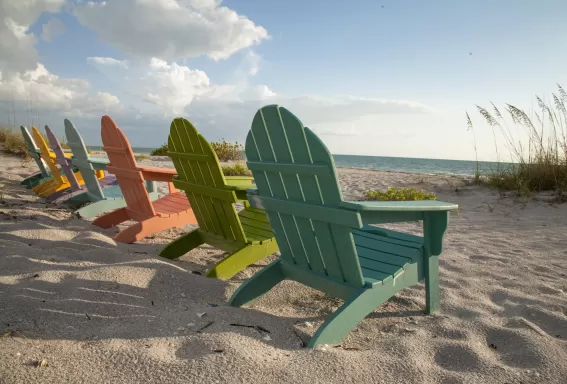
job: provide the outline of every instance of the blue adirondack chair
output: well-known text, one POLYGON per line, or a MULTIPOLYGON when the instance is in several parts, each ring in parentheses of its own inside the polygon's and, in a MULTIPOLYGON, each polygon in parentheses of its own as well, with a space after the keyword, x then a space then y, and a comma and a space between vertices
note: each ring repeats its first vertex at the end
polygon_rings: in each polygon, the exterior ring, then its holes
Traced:
POLYGON ((448 211, 458 207, 454 204, 432 201, 390 202, 345 202, 342 197, 332 156, 320 139, 289 111, 276 105, 270 105, 259 110, 256 114, 246 141, 247 164, 256 181, 257 189, 248 191, 251 207, 265 209, 281 252, 281 257, 256 274, 240 286, 228 302, 233 306, 240 306, 254 301, 284 279, 294 280, 346 301, 320 326, 308 343, 308 347, 323 344, 339 343, 362 319, 399 291, 425 279, 426 297, 426 312, 430 313, 439 307, 438 258, 442 251, 443 237, 448 224, 448 211), (416 236, 367 225, 422 220, 424 227, 424 237, 416 236))
MULTIPOLYGON (((74 212, 84 218, 91 218, 97 215, 115 210, 127 206, 115 176, 110 175, 98 180, 95 170, 105 170, 109 162, 109 159, 90 157, 80 134, 69 119, 64 120, 66 138, 73 154, 71 161, 74 167, 78 169, 83 176, 86 191, 78 194, 65 202, 72 206, 77 207, 86 203, 91 202, 74 212)), ((147 182, 146 186, 151 200, 156 200, 158 196, 155 182, 147 182)))
POLYGON ((40 184, 45 181, 50 179, 51 176, 43 160, 39 154, 39 150, 27 128, 21 125, 20 129, 25 142, 28 148, 28 152, 30 156, 36 163, 38 167, 39 171, 29 176, 22 180, 20 184, 25 186, 27 188, 32 188, 40 184))

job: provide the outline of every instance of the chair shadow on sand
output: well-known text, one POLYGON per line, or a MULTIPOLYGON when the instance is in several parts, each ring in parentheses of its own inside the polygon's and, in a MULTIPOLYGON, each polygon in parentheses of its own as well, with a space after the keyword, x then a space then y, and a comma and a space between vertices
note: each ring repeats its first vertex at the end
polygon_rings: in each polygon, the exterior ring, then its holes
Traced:
MULTIPOLYGON (((321 322, 342 303, 320 292, 312 291, 308 316, 285 317, 258 310, 254 304, 248 308, 232 308, 227 305, 227 301, 234 289, 266 264, 268 260, 253 264, 230 280, 224 281, 204 277, 204 265, 192 261, 191 255, 178 261, 170 261, 156 256, 163 244, 117 244, 109 238, 115 230, 105 230, 73 217, 71 211, 65 218, 46 217, 27 213, 16 216, 21 225, 9 229, 13 231, 0 233, 0 245, 3 249, 0 266, 0 302, 0 334, 18 331, 28 338, 76 340, 145 339, 187 336, 187 341, 177 352, 178 358, 195 358, 215 351, 194 347, 200 342, 199 333, 230 332, 285 349, 296 349, 307 342, 316 328, 304 329, 295 325, 307 322, 321 322), (68 238, 53 241, 48 231, 42 239, 29 239, 18 230, 66 231, 68 238), (269 330, 272 341, 262 340, 267 333, 261 330, 269 330), (250 326, 231 326, 230 323, 250 326), (199 330, 212 321, 209 327, 199 330), (203 318, 196 315, 205 312, 203 318)), ((394 312, 373 312, 366 318, 379 319, 424 315, 421 310, 413 310, 415 303, 404 303, 394 312)), ((279 294, 277 288, 265 295, 277 300, 285 300, 281 307, 305 308, 305 303, 297 295, 279 294)), ((223 251, 202 245, 207 251, 207 267, 214 264, 223 257, 223 251)), ((32 193, 19 186, 15 180, 6 179, 5 185, 22 193, 32 193)), ((45 206, 44 202, 38 201, 38 207, 45 206)), ((298 284, 293 281, 282 284, 298 284)))
MULTIPOLYGON (((135 339, 168 338, 182 336, 188 337, 176 354, 178 358, 191 359, 215 352, 209 348, 194 348, 201 343, 199 333, 230 332, 284 349, 297 349, 311 337, 310 330, 299 329, 296 324, 323 321, 333 310, 329 305, 341 305, 313 290, 313 295, 318 295, 309 311, 316 315, 292 317, 274 315, 254 308, 231 308, 225 303, 239 281, 240 274, 228 281, 209 278, 192 273, 187 267, 193 265, 182 261, 170 261, 154 256, 161 244, 151 245, 156 250, 150 251, 147 244, 142 246, 117 244, 95 232, 80 232, 80 225, 75 228, 75 237, 64 240, 29 239, 18 233, 0 233, 0 245, 3 249, 0 267, 0 303, 0 333, 21 332, 26 338, 76 340, 135 339), (269 331, 270 341, 261 339, 268 334, 265 330, 269 331)), ((373 313, 368 318, 381 318, 422 315, 421 311, 409 311, 373 313)), ((282 307, 297 306, 301 302, 298 297, 278 294, 278 288, 268 294, 272 299, 289 301, 282 307)), ((50 230, 48 226, 35 222, 27 222, 26 228, 38 230, 50 230)), ((69 232, 74 232, 69 228, 63 228, 69 232)))

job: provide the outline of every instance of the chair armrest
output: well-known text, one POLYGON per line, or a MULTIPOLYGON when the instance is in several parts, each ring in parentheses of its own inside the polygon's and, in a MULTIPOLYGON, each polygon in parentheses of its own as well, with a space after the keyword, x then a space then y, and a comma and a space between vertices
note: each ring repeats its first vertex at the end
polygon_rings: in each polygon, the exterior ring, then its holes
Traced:
POLYGON ((89 157, 88 160, 91 164, 103 164, 107 165, 110 163, 109 159, 103 158, 89 157))
POLYGON ((145 179, 147 180, 163 182, 172 182, 173 177, 177 175, 177 171, 175 169, 154 167, 138 167, 138 170, 141 171, 145 179))
POLYGON ((253 183, 254 179, 252 176, 225 176, 226 184, 225 188, 229 190, 245 190, 255 187, 253 183))
POLYGON ((424 201, 351 201, 341 202, 340 206, 347 209, 359 211, 365 211, 400 212, 417 212, 415 211, 423 212, 446 211, 454 210, 458 208, 458 204, 449 203, 433 200, 426 200, 424 201))
POLYGON ((254 180, 254 177, 252 176, 225 176, 227 183, 236 184, 241 181, 244 182, 246 181, 249 185, 250 184, 249 181, 254 180))
POLYGON ((168 184, 169 193, 174 193, 178 191, 175 187, 173 183, 173 177, 177 175, 176 169, 165 168, 153 167, 137 167, 142 173, 146 181, 150 181, 167 182, 168 184))
POLYGON ((426 201, 402 201, 398 202, 384 201, 364 201, 342 202, 340 206, 347 209, 355 210, 360 213, 363 224, 381 224, 398 222, 415 221, 413 220, 423 221, 424 242, 428 256, 437 256, 441 254, 443 247, 443 237, 448 225, 448 221, 449 211, 459 208, 457 204, 443 202, 432 200, 426 201))
POLYGON ((106 168, 110 161, 108 159, 104 158, 99 158, 89 157, 88 162, 93 166, 94 170, 106 170, 106 168))

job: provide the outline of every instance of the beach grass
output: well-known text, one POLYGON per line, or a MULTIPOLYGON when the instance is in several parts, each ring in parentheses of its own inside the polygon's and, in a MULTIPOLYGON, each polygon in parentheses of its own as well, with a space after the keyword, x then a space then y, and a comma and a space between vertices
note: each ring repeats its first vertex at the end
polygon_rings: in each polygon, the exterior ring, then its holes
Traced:
POLYGON ((0 127, 0 144, 4 144, 4 151, 22 158, 26 159, 30 158, 28 151, 28 148, 21 133, 6 127, 0 127))
POLYGON ((138 154, 134 156, 136 161, 145 160, 151 159, 150 158, 150 156, 146 154, 138 154))
MULTIPOLYGON (((526 197, 541 191, 555 191, 559 200, 566 201, 565 196, 567 192, 567 92, 558 84, 558 92, 552 94, 551 101, 546 102, 536 95, 538 109, 530 114, 519 108, 510 104, 505 104, 504 108, 500 109, 492 102, 488 108, 477 105, 476 108, 482 119, 492 130, 498 167, 482 175, 477 167, 475 174, 475 182, 504 190, 515 191, 518 196, 526 197), (498 147, 497 135, 503 135, 505 147, 514 164, 501 162, 502 148, 498 147)), ((466 117, 468 130, 472 131, 475 154, 477 151, 475 128, 467 111, 466 117)))

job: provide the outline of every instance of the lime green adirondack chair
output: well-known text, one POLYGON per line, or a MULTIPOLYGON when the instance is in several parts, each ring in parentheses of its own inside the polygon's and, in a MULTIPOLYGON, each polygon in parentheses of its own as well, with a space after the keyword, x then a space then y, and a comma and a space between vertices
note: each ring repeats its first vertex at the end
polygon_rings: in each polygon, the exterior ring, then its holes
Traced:
POLYGON ((189 121, 177 117, 172 123, 168 143, 169 153, 178 174, 173 180, 174 187, 185 191, 200 227, 169 244, 160 252, 160 256, 172 259, 179 257, 202 244, 206 243, 230 253, 207 272, 207 276, 228 279, 249 265, 277 251, 278 247, 264 211, 249 207, 246 198, 246 189, 252 187, 253 178, 240 176, 226 177, 223 173, 217 157, 211 146, 189 121), (234 203, 240 201, 245 202, 245 209, 237 213, 234 203))
POLYGON ((308 343, 308 347, 323 344, 339 343, 362 319, 399 291, 425 279, 427 312, 435 311, 439 306, 438 257, 442 251, 443 236, 448 224, 448 210, 457 209, 457 205, 435 201, 389 202, 343 202, 332 156, 318 137, 285 108, 270 104, 256 113, 246 141, 247 164, 253 173, 258 188, 248 194, 251 206, 265 209, 281 251, 281 257, 242 284, 228 302, 233 306, 240 306, 254 301, 284 279, 291 279, 346 301, 318 329, 308 343), (384 229, 366 225, 421 220, 424 224, 424 237, 384 229))

